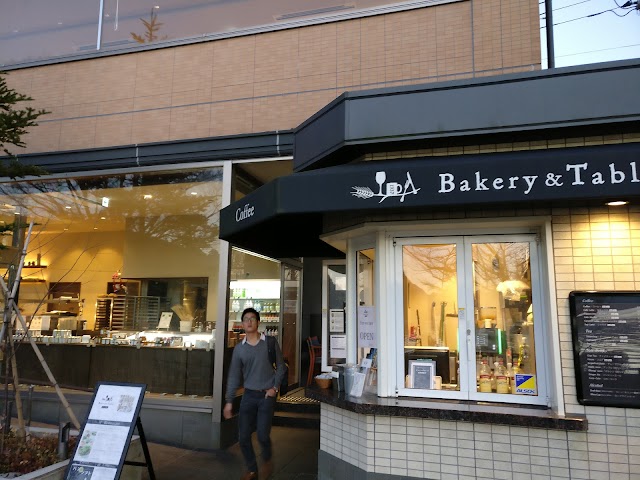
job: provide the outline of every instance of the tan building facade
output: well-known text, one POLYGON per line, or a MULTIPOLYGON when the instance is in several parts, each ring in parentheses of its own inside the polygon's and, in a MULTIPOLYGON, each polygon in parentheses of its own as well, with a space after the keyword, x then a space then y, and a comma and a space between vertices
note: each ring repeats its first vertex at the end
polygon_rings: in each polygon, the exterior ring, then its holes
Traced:
POLYGON ((511 1, 477 0, 446 3, 399 12, 193 44, 13 70, 8 78, 10 86, 33 97, 35 106, 51 111, 26 138, 27 153, 73 150, 292 129, 343 92, 487 76, 540 69, 540 34, 537 2, 526 0, 511 1))

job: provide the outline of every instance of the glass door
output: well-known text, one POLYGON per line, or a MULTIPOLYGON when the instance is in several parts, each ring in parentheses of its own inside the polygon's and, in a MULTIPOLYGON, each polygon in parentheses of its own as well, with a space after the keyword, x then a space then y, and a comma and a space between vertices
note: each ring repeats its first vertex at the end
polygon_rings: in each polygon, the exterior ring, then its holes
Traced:
POLYGON ((545 404, 547 400, 541 351, 543 347, 542 321, 534 322, 540 303, 537 245, 535 235, 492 235, 488 236, 470 236, 396 239, 395 264, 398 285, 396 293, 397 303, 402 309, 402 326, 398 325, 398 350, 396 368, 398 391, 402 396, 451 398, 535 404, 545 404))
POLYGON ((300 350, 299 340, 299 324, 301 305, 301 283, 302 269, 282 263, 282 300, 280 343, 283 355, 289 366, 288 375, 289 386, 299 382, 299 375, 298 354, 300 350))
MULTIPOLYGON (((459 376, 458 365, 467 363, 467 348, 461 348, 461 333, 466 331, 465 318, 461 318, 459 312, 464 310, 464 301, 465 277, 463 261, 464 253, 462 238, 440 238, 434 239, 396 239, 396 276, 398 283, 397 301, 402 307, 402 326, 398 325, 399 340, 400 346, 397 357, 398 390, 400 395, 425 397, 466 398, 468 376, 459 376)), ((462 346, 466 345, 462 336, 462 346)))
POLYGON ((474 332, 468 370, 475 370, 475 389, 470 389, 470 399, 538 404, 546 404, 546 383, 541 352, 544 347, 543 323, 540 318, 540 284, 536 236, 532 235, 500 236, 466 237, 465 242, 465 263, 471 270, 470 300, 474 332))
POLYGON ((346 363, 346 351, 342 352, 338 350, 329 348, 334 337, 344 338, 346 343, 346 293, 347 288, 346 267, 346 261, 325 261, 323 265, 323 292, 322 297, 323 301, 322 308, 323 313, 322 322, 322 336, 321 340, 322 350, 322 371, 331 371, 333 366, 342 363, 346 363))

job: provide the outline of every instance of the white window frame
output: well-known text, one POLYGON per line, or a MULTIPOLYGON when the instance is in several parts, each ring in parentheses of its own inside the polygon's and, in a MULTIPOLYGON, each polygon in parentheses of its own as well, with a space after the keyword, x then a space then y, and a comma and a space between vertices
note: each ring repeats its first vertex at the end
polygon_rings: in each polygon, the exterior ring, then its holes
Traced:
POLYGON ((536 375, 538 391, 536 396, 523 396, 511 394, 483 393, 477 392, 475 388, 476 368, 475 327, 473 313, 475 309, 473 294, 472 263, 472 245, 480 243, 496 243, 513 242, 529 244, 533 292, 534 312, 540 311, 539 305, 541 284, 537 250, 537 236, 533 234, 499 235, 422 236, 395 238, 393 243, 394 255, 394 279, 402 279, 403 272, 402 255, 404 246, 415 245, 443 244, 456 246, 458 315, 459 362, 460 366, 459 381, 459 390, 455 391, 406 388, 404 384, 404 330, 398 326, 398 319, 404 318, 404 307, 402 303, 404 284, 399 281, 395 281, 393 293, 388 289, 390 294, 395 295, 396 325, 394 337, 396 357, 395 379, 398 396, 499 402, 524 404, 549 405, 546 386, 546 373, 544 340, 545 336, 544 321, 534 322, 534 330, 536 354, 536 375))

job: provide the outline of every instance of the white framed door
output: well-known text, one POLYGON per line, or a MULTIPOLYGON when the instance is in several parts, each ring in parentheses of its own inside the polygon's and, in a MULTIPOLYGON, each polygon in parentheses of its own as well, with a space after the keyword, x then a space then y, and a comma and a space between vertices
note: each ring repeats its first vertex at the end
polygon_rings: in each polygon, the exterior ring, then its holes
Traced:
POLYGON ((540 311, 540 280, 537 235, 483 235, 428 237, 396 237, 393 242, 396 283, 395 296, 397 325, 395 374, 398 396, 461 399, 536 404, 548 404, 544 359, 544 321, 534 321, 535 313, 540 311))

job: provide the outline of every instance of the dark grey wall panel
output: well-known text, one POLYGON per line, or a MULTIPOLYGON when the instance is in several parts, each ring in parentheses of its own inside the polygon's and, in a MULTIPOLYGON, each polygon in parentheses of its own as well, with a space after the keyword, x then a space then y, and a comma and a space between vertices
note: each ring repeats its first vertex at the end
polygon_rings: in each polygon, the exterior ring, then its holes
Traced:
MULTIPOLYGON (((623 61, 467 80, 446 82, 417 86, 390 88, 348 93, 337 99, 300 126, 295 132, 294 147, 294 172, 334 164, 341 151, 361 153, 367 149, 381 150, 386 143, 394 149, 402 148, 403 142, 416 148, 429 146, 429 141, 476 136, 538 131, 560 135, 563 129, 589 128, 592 135, 594 126, 640 124, 640 96, 635 91, 640 83, 640 60, 623 61), (338 126, 345 129, 341 138, 338 126), (363 146, 358 151, 353 146, 363 146), (331 156, 332 162, 326 160, 331 156)), ((342 161, 349 161, 349 155, 343 155, 342 161)))
POLYGON ((40 166, 52 174, 123 168, 177 164, 232 159, 287 156, 293 154, 293 133, 289 131, 254 134, 136 145, 118 146, 99 149, 53 152, 35 154, 19 155, 19 159, 23 164, 40 166))

